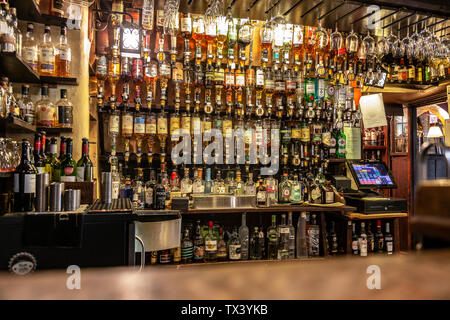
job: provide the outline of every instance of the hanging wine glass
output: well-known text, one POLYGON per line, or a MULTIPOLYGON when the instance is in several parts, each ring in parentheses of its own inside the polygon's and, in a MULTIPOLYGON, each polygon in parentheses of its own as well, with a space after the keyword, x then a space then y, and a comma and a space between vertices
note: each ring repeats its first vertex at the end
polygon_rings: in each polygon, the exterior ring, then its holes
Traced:
POLYGON ((395 52, 394 45, 398 39, 392 32, 392 28, 391 27, 390 33, 387 38, 388 45, 389 49, 388 53, 394 55, 394 50, 395 52))
POLYGON ((410 37, 410 48, 411 56, 416 59, 419 59, 420 52, 420 48, 422 40, 417 30, 418 28, 416 23, 415 30, 415 31, 410 37))
POLYGON ((430 37, 428 38, 427 47, 428 55, 433 59, 439 56, 440 46, 441 43, 436 35, 437 34, 432 33, 430 37))
POLYGON ((384 28, 383 30, 383 34, 379 41, 378 39, 377 46, 377 54, 379 59, 381 59, 386 55, 389 53, 389 44, 387 40, 384 35, 384 28))
POLYGON ((375 54, 375 48, 376 46, 375 39, 371 36, 369 30, 367 33, 367 36, 363 38, 362 42, 362 46, 363 54, 367 57, 365 58, 370 58, 374 56, 375 54))
POLYGON ((352 23, 352 28, 350 33, 346 38, 346 47, 347 53, 352 54, 357 52, 358 51, 359 41, 358 35, 354 32, 353 28, 353 24, 352 23))
POLYGON ((400 29, 398 29, 398 35, 396 40, 394 41, 393 46, 393 54, 394 58, 400 58, 404 56, 405 52, 405 47, 403 42, 400 38, 400 29))
POLYGON ((412 48, 411 44, 411 40, 409 34, 409 26, 407 29, 407 33, 406 37, 402 39, 402 41, 405 51, 406 55, 408 59, 412 57, 412 52, 411 48, 412 48))
POLYGON ((335 31, 332 32, 330 36, 330 51, 337 53, 337 51, 341 48, 343 43, 343 39, 342 34, 338 31, 337 24, 336 22, 336 26, 335 31))
POLYGON ((320 20, 319 23, 318 27, 314 32, 314 40, 316 48, 320 50, 324 49, 328 44, 329 39, 327 30, 322 27, 321 22, 320 20))

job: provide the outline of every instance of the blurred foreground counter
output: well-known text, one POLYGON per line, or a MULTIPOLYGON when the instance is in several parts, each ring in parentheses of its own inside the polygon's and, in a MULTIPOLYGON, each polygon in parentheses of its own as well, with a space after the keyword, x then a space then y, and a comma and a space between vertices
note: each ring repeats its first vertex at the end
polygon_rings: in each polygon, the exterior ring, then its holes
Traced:
POLYGON ((396 255, 392 257, 375 256, 364 259, 347 257, 342 257, 314 260, 261 262, 249 261, 238 263, 229 263, 156 267, 146 268, 139 273, 137 268, 81 269, 81 290, 66 290, 66 282, 69 276, 65 270, 43 271, 24 277, 14 276, 5 272, 0 274, 0 299, 450 299, 450 275, 448 271, 450 266, 450 250, 444 251, 424 252, 420 254, 396 255), (367 288, 367 279, 372 275, 366 272, 369 266, 379 266, 381 275, 380 290, 367 288))

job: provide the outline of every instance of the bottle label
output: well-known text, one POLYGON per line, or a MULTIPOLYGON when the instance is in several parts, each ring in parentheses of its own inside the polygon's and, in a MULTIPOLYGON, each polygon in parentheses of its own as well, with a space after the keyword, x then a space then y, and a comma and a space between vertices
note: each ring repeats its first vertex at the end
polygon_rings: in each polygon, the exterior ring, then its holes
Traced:
POLYGON ((59 59, 63 61, 71 61, 71 50, 69 49, 60 49, 59 52, 59 59))
POLYGON ((240 260, 241 258, 241 246, 240 244, 236 245, 231 245, 230 243, 229 248, 229 259, 232 260, 240 260))
POLYGON ((190 17, 185 17, 181 18, 181 32, 189 32, 189 34, 192 30, 192 21, 190 17))
POLYGON ((236 86, 242 86, 242 88, 245 84, 245 77, 242 73, 241 75, 237 75, 236 78, 236 86))
POLYGON ((284 187, 282 191, 282 195, 283 199, 287 200, 290 199, 291 191, 290 187, 286 186, 288 187, 284 187))
POLYGON ((390 242, 386 242, 386 248, 388 253, 392 253, 393 251, 393 242, 389 241, 390 242))
POLYGON ((194 258, 195 260, 199 260, 203 259, 204 255, 204 247, 202 246, 194 245, 194 258))
POLYGON ((109 133, 112 134, 117 134, 119 133, 119 129, 120 119, 118 115, 110 115, 109 120, 109 133))
POLYGON ((360 255, 363 256, 367 256, 367 240, 361 240, 360 243, 360 255))
POLYGON ((206 240, 205 243, 205 251, 217 251, 217 241, 215 240, 206 240))
MULTIPOLYGON (((76 182, 76 177, 74 176, 61 176, 60 181, 63 182, 76 182)), ((64 170, 67 169, 66 167, 64 170)))
POLYGON ((24 177, 24 193, 28 194, 32 194, 36 193, 36 174, 25 174, 24 177))
POLYGON ((352 241, 352 249, 354 252, 358 251, 359 245, 358 246, 358 241, 352 241))
POLYGON ((80 166, 78 167, 77 168, 77 182, 84 182, 84 178, 85 168, 86 167, 80 166))
POLYGON ((118 199, 119 195, 119 190, 120 182, 118 181, 113 181, 112 184, 112 194, 111 198, 114 199, 118 199))
POLYGON ((42 49, 41 47, 40 64, 40 68, 46 71, 54 71, 55 57, 53 48, 43 47, 42 49))
POLYGON ((226 74, 225 79, 225 85, 230 86, 234 86, 235 79, 233 74, 232 73, 230 74, 226 74))
POLYGON ((280 234, 290 234, 290 232, 289 227, 282 227, 284 228, 280 228, 280 234))
POLYGON ((332 143, 331 136, 331 132, 322 132, 322 143, 326 146, 330 147, 332 143))
POLYGON ((264 74, 262 70, 258 69, 256 73, 256 86, 262 87, 264 84, 264 74))
POLYGON ((122 135, 132 135, 133 133, 133 116, 129 114, 126 114, 122 116, 122 135))
POLYGON ((316 187, 311 190, 311 196, 312 200, 316 200, 320 198, 321 194, 321 191, 319 187, 316 187))
POLYGON ((36 66, 37 68, 38 56, 38 51, 36 47, 32 46, 33 47, 25 47, 22 49, 23 55, 24 60, 34 69, 36 66))
POLYGON ((151 206, 153 203, 153 189, 150 187, 149 187, 145 189, 145 203, 149 206, 151 206))
POLYGON ((310 140, 310 128, 307 126, 301 128, 301 141, 304 142, 309 142, 310 140))
POLYGON ((145 129, 145 133, 148 134, 155 134, 157 133, 156 124, 156 118, 147 117, 146 120, 145 129))
POLYGON ((327 191, 326 194, 326 203, 334 203, 334 192, 332 191, 327 191))
POLYGON ((157 130, 158 134, 168 134, 167 127, 167 118, 158 118, 157 125, 157 130))
POLYGON ((56 117, 56 112, 54 108, 50 107, 43 106, 37 111, 39 112, 38 116, 39 122, 38 120, 38 125, 45 126, 54 126, 54 121, 56 117))
POLYGON ((36 167, 38 173, 45 173, 45 167, 36 167))
POLYGON ((192 246, 188 246, 186 247, 182 247, 181 250, 181 257, 184 258, 192 258, 194 253, 194 247, 192 246))

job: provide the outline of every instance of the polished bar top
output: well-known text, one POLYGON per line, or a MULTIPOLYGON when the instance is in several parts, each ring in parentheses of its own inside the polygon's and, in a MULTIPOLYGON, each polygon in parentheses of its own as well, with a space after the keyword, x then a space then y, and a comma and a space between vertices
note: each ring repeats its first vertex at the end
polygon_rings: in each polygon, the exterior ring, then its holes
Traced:
POLYGON ((332 205, 275 205, 268 207, 261 207, 239 208, 228 208, 194 209, 190 209, 186 212, 181 213, 188 214, 216 213, 231 213, 254 212, 351 212, 356 211, 355 207, 344 205, 336 205, 330 204, 332 205))
POLYGON ((0 274, 0 299, 450 299, 450 250, 443 251, 402 254, 393 256, 347 257, 285 261, 263 262, 246 261, 234 263, 224 263, 176 266, 148 266, 140 273, 137 268, 118 268, 81 270, 81 290, 68 290, 65 283, 70 275, 64 270, 40 271, 26 277, 13 276, 5 272, 0 274), (381 290, 367 288, 367 279, 372 275, 367 273, 368 266, 379 266, 381 290))

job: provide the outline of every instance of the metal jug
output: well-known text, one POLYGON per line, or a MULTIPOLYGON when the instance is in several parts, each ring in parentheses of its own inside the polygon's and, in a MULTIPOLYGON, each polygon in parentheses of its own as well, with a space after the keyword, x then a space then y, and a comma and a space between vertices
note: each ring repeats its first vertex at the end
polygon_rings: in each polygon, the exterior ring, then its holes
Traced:
POLYGON ((450 170, 450 150, 442 142, 438 141, 439 142, 428 143, 430 142, 425 143, 422 151, 419 156, 418 169, 418 180, 415 197, 414 217, 422 216, 427 217, 448 217, 450 220, 450 179, 445 179, 427 180, 427 159, 429 150, 436 147, 441 149, 446 160, 447 172, 450 170))

